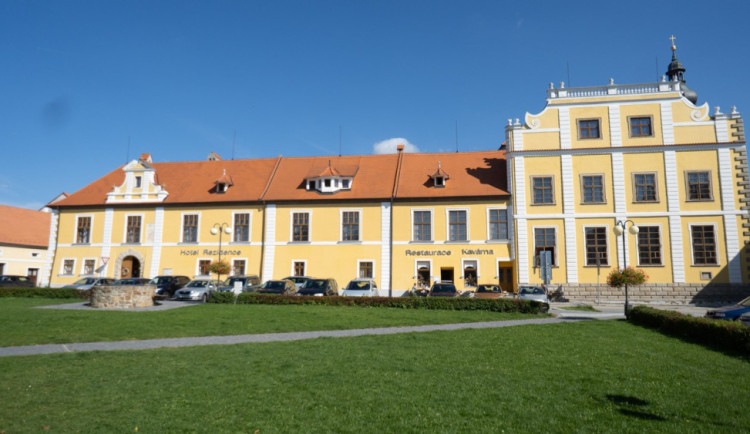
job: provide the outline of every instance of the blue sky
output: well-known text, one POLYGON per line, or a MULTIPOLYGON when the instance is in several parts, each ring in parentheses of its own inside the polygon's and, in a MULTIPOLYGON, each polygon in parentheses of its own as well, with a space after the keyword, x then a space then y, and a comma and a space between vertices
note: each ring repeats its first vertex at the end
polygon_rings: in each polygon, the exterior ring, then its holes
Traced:
POLYGON ((0 145, 3 167, 0 171, 0 203, 37 209, 62 192, 72 193, 143 152, 150 152, 156 162, 202 160, 213 150, 225 158, 252 158, 323 155, 350 154, 372 154, 376 143, 402 137, 422 152, 448 152, 456 150, 456 123, 460 151, 495 149, 503 142, 506 120, 543 109, 549 82, 571 81, 566 86, 593 86, 606 84, 611 76, 618 83, 651 83, 664 73, 671 56, 668 37, 674 34, 689 86, 698 92, 699 102, 750 113, 748 1, 685 1, 674 4, 650 1, 524 2, 488 1, 278 1, 28 1, 6 0, 0 3, 0 53, 2 57, 0 117, 0 145))

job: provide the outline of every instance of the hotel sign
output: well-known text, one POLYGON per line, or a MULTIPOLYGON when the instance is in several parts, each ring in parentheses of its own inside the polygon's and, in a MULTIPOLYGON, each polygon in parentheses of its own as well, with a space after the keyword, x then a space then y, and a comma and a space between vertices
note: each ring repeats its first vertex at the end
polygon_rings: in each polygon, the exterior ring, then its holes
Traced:
MULTIPOLYGON (((219 249, 214 250, 204 249, 203 248, 202 253, 200 249, 180 249, 180 255, 185 256, 196 256, 200 254, 206 256, 212 256, 219 255, 219 249)), ((221 255, 235 256, 241 254, 241 250, 229 250, 221 249, 221 255)))

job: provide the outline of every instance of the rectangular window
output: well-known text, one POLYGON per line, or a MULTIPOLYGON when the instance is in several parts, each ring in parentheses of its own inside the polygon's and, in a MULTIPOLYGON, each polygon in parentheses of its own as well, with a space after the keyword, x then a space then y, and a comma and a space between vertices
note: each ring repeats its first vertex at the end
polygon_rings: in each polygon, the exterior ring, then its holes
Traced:
POLYGON ((355 211, 348 211, 346 212, 342 212, 342 241, 359 241, 359 212, 355 211))
POLYGON ((77 228, 77 233, 76 242, 80 244, 90 243, 91 217, 78 217, 77 228))
POLYGON ((142 186, 142 180, 141 176, 135 176, 135 188, 141 188, 142 186))
POLYGON ((630 132, 631 137, 647 137, 652 136, 651 119, 650 117, 633 117, 629 119, 630 125, 630 132))
POLYGON ((504 240, 508 239, 508 226, 507 209, 489 209, 489 240, 504 240))
POLYGON ((127 216, 127 230, 126 243, 140 243, 141 225, 141 216, 127 216))
POLYGON ((293 236, 292 241, 309 241, 309 213, 293 213, 293 236))
POLYGON ((660 228, 657 226, 639 226, 639 231, 637 236, 639 265, 662 265, 660 235, 660 228))
POLYGON ((551 176, 538 177, 532 177, 532 204, 536 205, 545 204, 554 204, 553 184, 551 176))
POLYGON ((249 229, 250 213, 239 213, 234 215, 234 236, 233 240, 236 242, 249 242, 249 229))
POLYGON ((83 273, 85 275, 90 275, 94 274, 95 263, 95 259, 86 259, 84 260, 83 273))
POLYGON ((431 228, 431 211, 413 211, 413 220, 414 224, 413 233, 413 241, 432 241, 431 228))
POLYGON ((210 259, 207 259, 203 260, 199 260, 198 267, 199 276, 200 275, 205 276, 209 276, 210 272, 209 268, 211 264, 211 260, 210 259))
POLYGON ((62 274, 65 275, 72 275, 74 274, 74 270, 75 260, 71 259, 65 259, 63 262, 63 267, 62 274))
POLYGON ((600 128, 598 119, 588 119, 584 120, 578 120, 578 131, 579 139, 596 139, 600 138, 600 128))
POLYGON ((234 260, 233 263, 232 275, 237 276, 244 276, 245 274, 246 265, 246 261, 244 260, 234 260))
POLYGON ((198 238, 198 214, 188 214, 183 216, 183 242, 189 243, 193 243, 197 242, 198 238))
POLYGON ((551 251, 552 266, 556 266, 555 239, 555 228, 534 228, 535 262, 537 265, 539 262, 539 253, 542 251, 551 251))
POLYGON ((587 227, 585 230, 586 266, 596 266, 599 259, 599 265, 608 265, 607 238, 607 232, 606 227, 587 227))
POLYGON ((717 256, 715 230, 713 225, 696 225, 691 227, 691 234, 693 251, 694 265, 713 265, 717 264, 717 256))
POLYGON ((359 263, 359 278, 373 278, 373 263, 369 261, 364 261, 359 263))
POLYGON ((603 180, 603 175, 582 175, 581 177, 583 198, 583 203, 604 203, 603 180))
POLYGON ((305 274, 305 262, 301 261, 297 261, 293 263, 294 275, 295 276, 304 276, 305 274))
POLYGON ((697 201, 706 200, 712 200, 711 177, 709 171, 697 171, 693 172, 686 172, 688 195, 688 200, 693 200, 697 201))
POLYGON ((652 173, 635 173, 633 176, 633 181, 635 198, 635 202, 657 202, 656 174, 652 173))
POLYGON ((449 241, 463 241, 467 240, 467 212, 462 210, 457 210, 453 211, 449 211, 449 241))

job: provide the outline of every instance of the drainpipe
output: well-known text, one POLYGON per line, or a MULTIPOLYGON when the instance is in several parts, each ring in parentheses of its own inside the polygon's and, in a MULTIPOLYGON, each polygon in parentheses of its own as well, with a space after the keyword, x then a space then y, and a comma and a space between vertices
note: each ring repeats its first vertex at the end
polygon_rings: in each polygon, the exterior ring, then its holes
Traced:
POLYGON ((397 146, 398 156, 397 165, 392 192, 389 204, 390 202, 389 243, 390 252, 389 259, 389 297, 393 297, 393 258, 394 254, 393 249, 393 239, 394 205, 394 200, 397 194, 398 187, 405 145, 400 144, 397 146))

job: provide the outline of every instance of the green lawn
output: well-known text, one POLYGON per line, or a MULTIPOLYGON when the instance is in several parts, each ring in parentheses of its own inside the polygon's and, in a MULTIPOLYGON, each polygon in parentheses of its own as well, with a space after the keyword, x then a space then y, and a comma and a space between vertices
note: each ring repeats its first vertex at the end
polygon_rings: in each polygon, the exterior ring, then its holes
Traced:
MULTIPOLYGON (((415 432, 744 432, 750 425, 750 362, 620 321, 586 321, 569 323, 351 338, 324 338, 306 341, 120 352, 100 352, 0 358, 0 432, 152 432, 415 432)), ((398 311, 404 318, 416 314, 412 311, 398 311)))
POLYGON ((72 300, 58 300, 27 298, 0 298, 0 347, 21 345, 181 337, 264 333, 319 330, 326 330, 486 321, 538 317, 533 315, 476 311, 405 310, 382 308, 340 307, 310 305, 292 306, 211 304, 199 304, 166 311, 139 312, 79 310, 37 309, 32 306, 68 303, 72 300))

